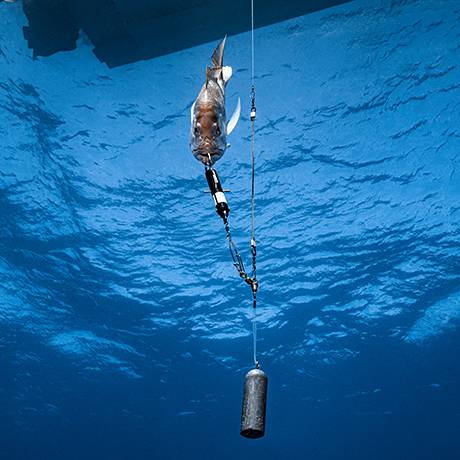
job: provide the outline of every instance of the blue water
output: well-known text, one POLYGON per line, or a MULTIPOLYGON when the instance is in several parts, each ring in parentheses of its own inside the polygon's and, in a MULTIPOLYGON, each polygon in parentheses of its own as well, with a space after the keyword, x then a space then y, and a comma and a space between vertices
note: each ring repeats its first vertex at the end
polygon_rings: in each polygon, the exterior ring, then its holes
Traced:
MULTIPOLYGON (((251 291, 234 269, 222 223, 208 194, 202 165, 193 158, 188 146, 190 108, 199 91, 217 41, 161 58, 109 70, 94 57, 90 41, 82 35, 76 50, 34 60, 21 33, 26 21, 19 4, 0 3, 0 366, 0 458, 9 460, 184 459, 352 459, 457 460, 460 449, 459 347, 460 302, 460 7, 455 0, 356 1, 255 31, 256 139, 255 229, 258 246, 258 358, 269 379, 266 434, 261 440, 247 440, 239 435, 244 374, 253 366, 251 291)), ((242 119, 228 139, 232 146, 216 165, 231 208, 229 222, 233 238, 249 271, 251 263, 251 123, 249 119, 251 76, 250 33, 228 38, 224 61, 235 72, 226 90, 229 113, 242 98, 242 119)))

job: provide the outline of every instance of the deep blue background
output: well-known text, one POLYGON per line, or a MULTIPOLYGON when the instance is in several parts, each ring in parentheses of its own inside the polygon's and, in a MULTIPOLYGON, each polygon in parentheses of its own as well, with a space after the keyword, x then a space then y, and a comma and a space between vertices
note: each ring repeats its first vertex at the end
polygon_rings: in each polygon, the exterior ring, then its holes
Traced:
MULTIPOLYGON (((89 41, 82 35, 77 50, 33 61, 21 34, 26 21, 18 4, 0 3, 0 278, 0 455, 7 460, 199 458, 222 459, 457 459, 460 449, 459 349, 460 289, 460 126, 460 8, 455 0, 356 1, 256 31, 256 236, 258 243, 258 358, 269 379, 266 436, 259 440, 245 440, 239 433, 244 374, 253 366, 251 292, 232 266, 223 225, 206 190, 203 166, 193 158, 188 146, 190 108, 199 91, 216 42, 150 61, 109 69, 94 58, 89 41)), ((231 147, 215 166, 228 193, 231 232, 248 269, 250 265, 251 124, 249 119, 251 76, 250 33, 228 38, 224 61, 235 72, 226 90, 229 112, 242 98, 243 117, 230 137, 231 147)))

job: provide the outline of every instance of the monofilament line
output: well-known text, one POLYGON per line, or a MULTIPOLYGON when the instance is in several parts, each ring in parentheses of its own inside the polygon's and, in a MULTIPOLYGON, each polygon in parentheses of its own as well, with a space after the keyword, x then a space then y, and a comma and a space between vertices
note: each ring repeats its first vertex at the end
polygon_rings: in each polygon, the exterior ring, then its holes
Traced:
POLYGON ((253 0, 251 0, 251 29, 252 49, 252 85, 254 85, 254 9, 253 0))
POLYGON ((256 310, 257 309, 253 308, 253 339, 254 357, 253 355, 254 360, 254 364, 258 367, 257 354, 257 327, 256 314, 256 310))
MULTIPOLYGON (((252 59, 251 68, 251 80, 252 88, 251 92, 252 102, 251 112, 252 128, 252 214, 252 229, 251 250, 253 257, 253 268, 252 279, 256 281, 256 267, 255 263, 256 253, 256 247, 254 226, 254 207, 255 185, 255 147, 254 143, 255 135, 255 117, 256 113, 255 102, 255 96, 254 81, 255 77, 254 50, 254 0, 251 0, 251 55, 252 59)), ((253 339, 254 359, 254 363, 257 369, 258 368, 257 353, 257 328, 256 305, 256 294, 257 286, 254 291, 253 312, 253 339)))

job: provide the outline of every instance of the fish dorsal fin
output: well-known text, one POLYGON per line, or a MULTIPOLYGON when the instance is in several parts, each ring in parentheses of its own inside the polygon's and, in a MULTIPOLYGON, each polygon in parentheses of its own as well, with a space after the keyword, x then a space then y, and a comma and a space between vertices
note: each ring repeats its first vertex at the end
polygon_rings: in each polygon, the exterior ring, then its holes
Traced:
POLYGON ((223 56, 226 39, 226 35, 224 38, 219 44, 213 54, 211 59, 214 67, 222 67, 223 65, 223 56))
POLYGON ((231 133, 235 127, 238 121, 240 115, 241 107, 240 98, 238 98, 238 103, 236 108, 227 126, 227 135, 231 133))

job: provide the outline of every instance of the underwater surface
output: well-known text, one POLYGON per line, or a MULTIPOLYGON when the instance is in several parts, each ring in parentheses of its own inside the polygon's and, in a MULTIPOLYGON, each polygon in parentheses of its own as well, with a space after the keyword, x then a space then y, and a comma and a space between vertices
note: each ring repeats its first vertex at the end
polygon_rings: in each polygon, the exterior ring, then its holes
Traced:
MULTIPOLYGON (((459 346, 460 302, 460 6, 456 0, 357 1, 255 30, 255 82, 257 117, 255 123, 255 234, 257 242, 257 357, 268 378, 266 436, 254 441, 239 435, 244 375, 253 367, 252 294, 233 265, 224 228, 207 189, 203 165, 194 159, 189 148, 190 109, 204 81, 217 41, 153 60, 110 69, 96 59, 88 38, 81 36, 76 50, 34 60, 21 33, 27 22, 19 4, 0 3, 0 402, 0 458, 9 460, 182 459, 423 459, 455 460, 460 450, 459 346)), ((229 227, 248 271, 251 266, 251 33, 228 37, 223 63, 234 68, 227 89, 227 107, 230 115, 241 97, 242 117, 228 140, 231 146, 216 166, 230 205, 229 227)))

